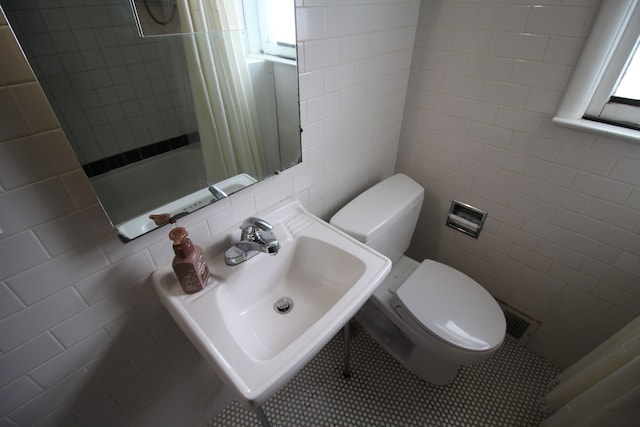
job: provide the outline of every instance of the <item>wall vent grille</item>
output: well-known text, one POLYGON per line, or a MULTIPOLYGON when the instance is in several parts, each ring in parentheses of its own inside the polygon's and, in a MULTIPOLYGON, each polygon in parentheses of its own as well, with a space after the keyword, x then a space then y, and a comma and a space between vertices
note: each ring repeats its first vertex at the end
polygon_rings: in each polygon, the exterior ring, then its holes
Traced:
POLYGON ((516 339, 519 344, 523 345, 527 343, 532 335, 533 335, 540 325, 539 322, 520 312, 502 302, 498 302, 504 313, 506 321, 506 333, 516 339))

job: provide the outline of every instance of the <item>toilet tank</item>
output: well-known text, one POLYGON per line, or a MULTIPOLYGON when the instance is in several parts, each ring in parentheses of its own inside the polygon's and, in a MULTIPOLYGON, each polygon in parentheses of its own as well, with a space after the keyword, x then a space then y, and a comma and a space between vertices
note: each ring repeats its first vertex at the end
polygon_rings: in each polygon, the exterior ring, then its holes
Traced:
POLYGON ((388 257, 394 263, 402 256, 409 246, 422 205, 424 194, 423 187, 404 174, 397 174, 375 185, 359 195, 337 212, 329 223, 388 257))

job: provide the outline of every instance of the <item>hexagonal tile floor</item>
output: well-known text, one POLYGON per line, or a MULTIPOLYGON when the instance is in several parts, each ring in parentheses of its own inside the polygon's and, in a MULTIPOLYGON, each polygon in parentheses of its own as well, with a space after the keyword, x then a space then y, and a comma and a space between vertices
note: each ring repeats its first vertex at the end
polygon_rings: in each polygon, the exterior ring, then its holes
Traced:
MULTIPOLYGON (((407 370, 375 342, 357 322, 352 322, 351 345, 351 359, 352 377, 346 380, 342 378, 343 336, 340 332, 306 367, 264 405, 263 409, 273 426, 503 426, 538 426, 545 416, 539 401, 550 389, 553 378, 559 373, 559 369, 508 337, 502 347, 488 360, 480 364, 462 368, 454 382, 446 386, 437 386, 427 383, 407 370)), ((255 413, 247 410, 234 400, 208 426, 261 426, 255 413)))

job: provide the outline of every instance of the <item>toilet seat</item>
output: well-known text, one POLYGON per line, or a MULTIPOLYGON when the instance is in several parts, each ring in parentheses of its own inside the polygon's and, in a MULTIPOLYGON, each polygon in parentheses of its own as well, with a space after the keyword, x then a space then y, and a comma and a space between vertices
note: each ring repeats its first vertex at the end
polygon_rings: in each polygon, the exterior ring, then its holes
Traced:
POLYGON ((430 260, 424 260, 405 282, 398 287, 392 300, 392 305, 399 316, 410 325, 417 325, 420 330, 416 333, 428 333, 453 346, 470 351, 489 351, 500 345, 504 337, 506 325, 504 315, 493 297, 478 283, 460 271, 438 262, 430 260))

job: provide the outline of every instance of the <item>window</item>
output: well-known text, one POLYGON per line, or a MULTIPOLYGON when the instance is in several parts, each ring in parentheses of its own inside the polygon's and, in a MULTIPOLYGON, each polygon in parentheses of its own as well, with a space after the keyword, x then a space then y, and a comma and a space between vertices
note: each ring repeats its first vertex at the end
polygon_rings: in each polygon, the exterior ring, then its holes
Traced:
POLYGON ((640 81, 638 43, 640 32, 640 7, 638 0, 605 0, 588 41, 557 113, 553 120, 558 124, 614 136, 640 142, 640 81))
POLYGON ((272 0, 259 0, 258 5, 263 53, 270 55, 279 56, 292 59, 296 58, 295 10, 294 1, 272 0))

